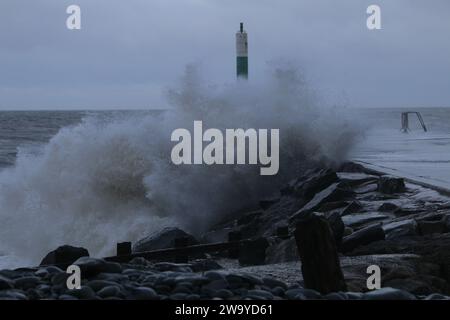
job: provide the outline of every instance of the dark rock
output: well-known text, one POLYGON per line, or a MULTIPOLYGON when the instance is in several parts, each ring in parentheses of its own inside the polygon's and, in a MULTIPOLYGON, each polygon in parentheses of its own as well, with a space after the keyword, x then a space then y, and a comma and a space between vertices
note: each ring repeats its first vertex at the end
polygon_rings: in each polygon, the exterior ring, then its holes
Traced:
POLYGON ((394 212, 398 210, 399 208, 398 206, 392 203, 386 202, 379 207, 378 211, 383 212, 394 212))
POLYGON ((18 272, 14 270, 10 270, 6 269, 4 270, 0 270, 0 276, 2 276, 8 279, 14 280, 12 279, 18 278, 22 276, 24 276, 18 272))
POLYGON ((273 294, 268 291, 263 290, 259 290, 253 289, 255 290, 248 290, 247 295, 248 298, 259 300, 273 300, 274 297, 273 294))
POLYGON ((153 265, 153 267, 157 270, 162 272, 166 271, 170 271, 188 273, 193 272, 191 264, 181 264, 166 262, 161 262, 153 265))
POLYGON ((379 184, 370 182, 361 185, 355 188, 354 191, 357 194, 365 194, 377 191, 378 189, 378 185, 379 184))
POLYGON ((446 232, 447 229, 445 224, 444 221, 440 220, 441 221, 418 221, 418 229, 420 234, 423 235, 438 234, 446 232))
POLYGON ((367 170, 362 165, 352 162, 346 162, 342 164, 338 169, 339 172, 354 172, 359 173, 364 172, 367 170))
POLYGON ((271 289, 271 293, 275 296, 282 297, 285 295, 285 290, 283 288, 279 287, 274 287, 276 288, 271 289))
POLYGON ((186 300, 189 295, 190 294, 182 293, 176 293, 169 296, 170 301, 171 300, 186 300))
POLYGON ((346 294, 342 292, 332 292, 334 293, 330 293, 324 296, 324 299, 329 300, 347 300, 348 298, 346 294))
POLYGON ((444 213, 440 213, 432 212, 430 213, 422 214, 418 217, 416 217, 416 221, 419 222, 434 222, 443 221, 443 220, 445 217, 444 213))
POLYGON ((233 297, 235 295, 229 290, 225 289, 221 289, 216 292, 216 296, 223 299, 229 299, 233 297))
POLYGON ((37 285, 41 283, 41 282, 40 278, 33 276, 24 276, 26 277, 19 278, 14 281, 14 285, 15 287, 20 289, 25 290, 36 287, 37 285))
POLYGON ((341 211, 340 215, 343 216, 350 214, 356 213, 361 211, 362 210, 362 206, 360 202, 358 201, 352 201, 341 211))
POLYGON ((264 283, 260 277, 253 275, 249 273, 243 273, 237 276, 239 277, 248 283, 255 286, 263 286, 264 284, 264 283))
POLYGON ((175 239, 186 238, 188 246, 199 244, 199 242, 191 235, 180 229, 176 228, 164 228, 164 229, 156 233, 150 235, 136 242, 133 247, 133 253, 151 251, 160 249, 173 248, 175 247, 175 239))
POLYGON ((336 245, 332 231, 328 222, 324 217, 316 214, 311 214, 298 221, 295 232, 295 237, 300 258, 302 263, 301 268, 306 288, 317 290, 322 293, 327 293, 346 290, 346 285, 341 268, 336 245))
POLYGON ((81 286, 81 288, 79 289, 67 290, 66 294, 68 294, 77 298, 78 299, 87 300, 91 300, 96 298, 96 295, 92 288, 91 288, 87 286, 81 286))
POLYGON ((203 286, 202 285, 202 289, 208 292, 217 291, 224 289, 227 289, 229 286, 229 284, 227 280, 223 279, 217 279, 219 280, 214 280, 203 286))
POLYGON ((79 247, 75 247, 67 245, 65 245, 57 248, 56 250, 52 251, 45 256, 39 265, 47 265, 56 264, 69 265, 74 263, 78 258, 89 256, 89 253, 87 249, 79 247))
POLYGON ((431 294, 426 297, 425 296, 425 300, 450 300, 450 297, 448 296, 446 296, 441 294, 433 293, 435 294, 431 294))
POLYGON ((203 285, 203 284, 208 282, 209 280, 208 278, 198 274, 190 273, 192 274, 186 274, 180 275, 175 278, 177 284, 182 284, 190 286, 192 285, 196 286, 203 285))
POLYGON ((359 292, 347 292, 346 294, 349 300, 359 300, 363 298, 364 294, 359 292))
POLYGON ((128 280, 128 276, 124 274, 112 273, 99 273, 95 278, 95 279, 100 280, 105 280, 120 283, 118 282, 123 282, 128 280))
POLYGON ((396 221, 398 222, 393 222, 383 225, 383 229, 384 229, 386 235, 386 239, 395 239, 407 236, 412 236, 417 235, 417 224, 415 220, 413 219, 405 219, 407 220, 396 221))
POLYGON ((36 276, 45 278, 54 274, 61 273, 65 272, 61 269, 55 266, 45 266, 47 267, 42 267, 38 269, 35 273, 36 276))
POLYGON ((326 212, 338 209, 340 209, 344 210, 344 208, 348 206, 350 202, 346 201, 335 201, 331 202, 328 202, 323 204, 318 210, 318 211, 322 212, 326 212))
POLYGON ((172 294, 181 293, 187 294, 191 294, 192 292, 191 288, 187 286, 181 285, 177 285, 172 292, 172 294))
POLYGON ((234 229, 231 227, 223 227, 225 228, 220 228, 213 230, 209 231, 202 236, 201 238, 201 242, 204 243, 213 243, 226 242, 228 239, 228 234, 234 229))
POLYGON ((410 293, 419 295, 422 294, 428 294, 433 292, 433 287, 428 284, 428 281, 432 282, 431 278, 422 280, 410 278, 401 278, 403 279, 397 278, 399 279, 395 279, 383 281, 383 286, 390 287, 402 290, 410 293))
POLYGON ((239 264, 244 266, 245 265, 260 265, 265 264, 266 254, 266 250, 269 246, 269 242, 264 238, 258 238, 258 239, 250 241, 243 243, 239 246, 239 264))
POLYGON ((225 277, 224 273, 217 271, 208 271, 204 273, 204 276, 210 280, 210 281, 217 280, 225 280, 225 277))
POLYGON ((149 261, 142 257, 135 257, 137 258, 133 258, 130 262, 129 260, 129 264, 139 266, 147 266, 149 265, 149 261))
POLYGON ((389 216, 375 212, 368 212, 366 213, 347 215, 342 218, 342 219, 345 225, 345 226, 349 226, 353 228, 356 228, 367 224, 373 222, 381 220, 385 220, 390 217, 389 216))
POLYGON ((5 290, 12 289, 13 287, 13 281, 7 278, 0 275, 0 290, 5 290))
POLYGON ((332 184, 338 182, 338 177, 335 171, 329 169, 319 170, 320 171, 311 172, 306 175, 309 178, 297 184, 294 188, 294 192, 297 196, 302 198, 306 200, 312 199, 316 194, 323 190, 327 188, 332 184))
POLYGON ((287 285, 283 282, 274 278, 268 277, 264 277, 262 280, 265 286, 266 286, 272 289, 278 287, 279 287, 285 290, 287 289, 287 285))
POLYGON ((62 273, 57 273, 51 276, 51 280, 50 281, 53 286, 66 286, 66 282, 68 277, 70 275, 64 272, 62 273))
POLYGON ((378 182, 378 191, 385 194, 391 194, 400 193, 404 192, 406 188, 405 187, 404 179, 390 176, 381 176, 378 182))
POLYGON ((306 298, 303 294, 303 290, 299 288, 295 289, 290 289, 285 292, 285 298, 291 300, 305 300, 306 298))
POLYGON ((58 299, 59 300, 80 300, 72 295, 67 294, 63 294, 59 296, 58 299))
POLYGON ((351 187, 356 187, 362 184, 375 182, 379 179, 378 178, 377 176, 370 175, 363 173, 350 173, 338 172, 338 176, 340 180, 341 181, 346 183, 351 187))
POLYGON ((344 238, 341 247, 342 252, 348 252, 360 246, 368 244, 372 242, 380 240, 384 240, 385 236, 384 230, 382 229, 381 224, 376 224, 359 230, 344 238))
POLYGON ((311 289, 309 289, 301 288, 303 296, 307 299, 312 299, 314 300, 321 299, 322 296, 321 295, 318 291, 311 289))
POLYGON ((240 217, 237 220, 237 225, 239 226, 248 224, 254 222, 254 220, 261 216, 263 212, 259 211, 253 211, 251 212, 245 213, 240 217))
POLYGON ((448 214, 444 216, 442 220, 444 222, 446 229, 447 232, 450 232, 450 214, 448 214))
POLYGON ((0 300, 28 300, 28 297, 22 292, 18 290, 3 290, 1 291, 0 292, 0 300))
POLYGON ((371 291, 364 294, 363 298, 367 300, 416 300, 415 296, 405 291, 388 287, 387 287, 377 290, 371 291))
POLYGON ((267 199, 261 200, 259 202, 260 207, 264 210, 268 209, 269 208, 273 205, 279 202, 280 200, 280 198, 275 198, 271 199, 267 199))
POLYGON ((137 287, 139 288, 135 288, 131 289, 131 293, 129 297, 126 297, 133 300, 157 300, 159 299, 158 295, 153 289, 145 287, 137 287))
POLYGON ((291 222, 294 222, 299 218, 306 213, 312 212, 317 209, 322 205, 327 202, 337 201, 341 200, 345 200, 352 197, 353 193, 350 191, 339 187, 339 183, 334 183, 322 191, 318 193, 301 209, 292 215, 291 222))
POLYGON ((223 269, 223 267, 215 261, 211 259, 201 259, 199 260, 195 260, 190 263, 192 271, 195 272, 201 272, 213 270, 223 269))
POLYGON ((113 286, 118 286, 118 284, 114 282, 105 280, 93 280, 88 282, 87 281, 86 285, 96 292, 101 290, 106 287, 113 286))
POLYGON ((349 227, 345 227, 344 231, 344 235, 343 236, 345 237, 352 234, 354 231, 353 229, 349 227))
POLYGON ((87 278, 95 276, 101 273, 122 273, 122 268, 119 263, 109 262, 102 259, 99 259, 87 257, 81 257, 72 264, 77 265, 80 267, 83 278, 87 278))

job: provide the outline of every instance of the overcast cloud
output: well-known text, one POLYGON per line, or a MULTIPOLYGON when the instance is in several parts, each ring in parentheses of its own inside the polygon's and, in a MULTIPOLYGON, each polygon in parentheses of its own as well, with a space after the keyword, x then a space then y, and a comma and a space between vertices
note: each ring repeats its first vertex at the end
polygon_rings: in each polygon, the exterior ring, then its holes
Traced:
POLYGON ((208 80, 217 83, 232 82, 235 77, 235 42, 234 35, 242 20, 249 35, 249 56, 251 81, 256 81, 266 70, 267 62, 280 59, 293 61, 304 69, 312 84, 330 101, 344 99, 352 107, 385 107, 450 106, 450 2, 446 0, 395 0, 375 1, 353 0, 122 0, 0 0, 0 109, 147 108, 164 108, 163 92, 166 87, 174 85, 188 63, 200 63, 208 80), (66 7, 76 3, 82 7, 82 31, 70 31, 66 29, 66 7), (382 31, 369 31, 366 27, 366 7, 372 3, 382 7, 382 31))

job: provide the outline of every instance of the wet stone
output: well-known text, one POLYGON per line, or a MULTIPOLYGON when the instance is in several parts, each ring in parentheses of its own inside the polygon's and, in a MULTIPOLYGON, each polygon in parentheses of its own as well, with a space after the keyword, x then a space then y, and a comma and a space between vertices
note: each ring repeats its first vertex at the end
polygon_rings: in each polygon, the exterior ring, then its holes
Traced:
POLYGON ((79 299, 87 300, 90 299, 94 299, 96 296, 95 292, 90 287, 86 286, 81 286, 81 288, 79 289, 67 290, 65 294, 68 294, 75 297, 79 299))
POLYGON ((378 290, 371 291, 364 294, 364 299, 369 300, 416 300, 415 296, 405 291, 388 287, 384 288, 382 288, 378 290))
POLYGON ((287 285, 283 282, 279 280, 272 278, 266 277, 262 279, 263 283, 270 288, 280 287, 284 289, 285 290, 287 289, 287 285))
POLYGON ((116 283, 111 281, 101 280, 94 280, 87 282, 86 285, 96 292, 106 287, 111 286, 120 286, 116 283))
POLYGON ((12 289, 13 287, 13 281, 9 279, 6 277, 0 275, 0 290, 5 290, 12 289))
POLYGON ((97 293, 99 297, 104 298, 110 297, 114 297, 121 296, 122 294, 121 290, 118 286, 112 285, 113 286, 108 286, 103 288, 97 293))
POLYGON ((130 298, 136 300, 153 300, 158 299, 158 297, 157 293, 153 289, 145 287, 140 287, 133 289, 130 296, 126 298, 130 298))
POLYGON ((26 276, 28 277, 23 277, 15 280, 14 282, 14 286, 17 288, 23 289, 24 290, 36 287, 37 285, 41 283, 41 282, 40 278, 32 276, 26 276))
POLYGON ((247 293, 247 297, 263 300, 270 300, 274 298, 273 294, 267 291, 263 290, 249 290, 247 293))

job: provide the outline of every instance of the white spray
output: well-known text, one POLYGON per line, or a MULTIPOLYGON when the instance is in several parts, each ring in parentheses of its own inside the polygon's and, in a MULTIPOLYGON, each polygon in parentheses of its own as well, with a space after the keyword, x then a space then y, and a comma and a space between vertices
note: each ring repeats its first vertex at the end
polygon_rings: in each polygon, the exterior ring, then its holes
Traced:
POLYGON ((176 225, 195 233, 200 232, 225 215, 245 206, 250 206, 259 199, 276 191, 281 184, 297 176, 304 168, 313 163, 332 165, 345 159, 357 129, 346 121, 342 111, 319 106, 316 98, 295 69, 275 68, 269 77, 258 84, 244 82, 218 87, 209 86, 202 81, 196 68, 189 66, 178 89, 168 91, 169 111, 159 114, 129 114, 106 121, 93 117, 86 118, 79 125, 61 129, 43 149, 39 155, 19 154, 15 166, 0 173, 0 252, 17 257, 21 264, 37 264, 47 252, 63 244, 84 246, 95 256, 112 254, 116 241, 134 241, 147 234, 168 225, 176 225), (173 144, 170 140, 173 129, 192 126, 194 120, 201 120, 207 127, 222 128, 280 128, 280 170, 276 176, 260 176, 258 167, 241 165, 229 166, 176 166, 171 162, 170 155, 173 144))

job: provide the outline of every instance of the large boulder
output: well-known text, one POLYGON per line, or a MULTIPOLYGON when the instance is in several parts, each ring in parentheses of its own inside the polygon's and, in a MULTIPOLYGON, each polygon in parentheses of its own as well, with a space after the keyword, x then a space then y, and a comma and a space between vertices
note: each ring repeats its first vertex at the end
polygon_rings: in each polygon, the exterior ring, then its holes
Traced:
POLYGON ((404 192, 406 188, 405 187, 404 179, 402 178, 395 177, 384 175, 386 176, 381 176, 378 181, 378 192, 380 192, 386 194, 391 194, 400 193, 404 192))
POLYGON ((364 245, 368 244, 375 241, 384 240, 385 238, 385 234, 381 224, 375 224, 359 230, 355 232, 348 236, 344 237, 341 247, 342 252, 349 252, 358 247, 364 245))
POLYGON ((89 253, 87 249, 80 247, 75 247, 67 245, 63 245, 52 251, 47 254, 43 259, 39 265, 44 265, 65 264, 70 265, 78 259, 82 257, 89 257, 89 253))
POLYGON ((306 200, 310 200, 312 198, 319 192, 323 190, 339 180, 336 172, 331 169, 325 169, 321 170, 312 170, 308 172, 305 176, 301 178, 295 183, 290 187, 295 195, 306 200))
POLYGON ((338 176, 340 180, 341 181, 347 183, 349 186, 354 187, 358 186, 363 184, 376 182, 378 179, 378 177, 373 175, 369 175, 364 173, 350 173, 338 172, 338 176))
POLYGON ((89 278, 97 275, 101 273, 122 273, 122 266, 118 263, 108 261, 101 259, 86 257, 82 257, 78 259, 72 264, 79 266, 81 270, 81 274, 85 277, 89 278))
POLYGON ((353 192, 349 190, 342 187, 340 183, 334 183, 330 185, 330 186, 318 193, 301 209, 292 215, 291 222, 294 222, 300 218, 306 213, 310 213, 316 210, 326 203, 329 202, 333 202, 351 199, 353 196, 353 192))
POLYGON ((382 225, 386 235, 386 239, 395 239, 407 236, 413 236, 417 235, 417 222, 413 219, 404 219, 406 220, 397 221, 388 223, 384 225, 382 225))
POLYGON ((375 211, 376 212, 368 212, 364 213, 347 215, 343 217, 342 218, 343 221, 345 225, 350 227, 355 228, 361 227, 370 223, 377 221, 385 220, 389 218, 389 216, 380 213, 375 211))
POLYGON ((134 244, 132 249, 133 253, 136 253, 150 251, 169 248, 175 248, 175 239, 186 239, 186 245, 189 246, 199 244, 198 240, 191 235, 180 229, 173 227, 165 228, 160 231, 150 235, 138 241, 134 244))
POLYGON ((443 233, 447 231, 447 228, 444 220, 443 219, 439 221, 418 221, 418 229, 420 234, 423 235, 438 234, 443 233))
POLYGON ((340 172, 351 172, 362 173, 366 171, 368 171, 360 164, 359 164, 352 162, 346 162, 342 164, 341 165, 338 170, 340 172))

